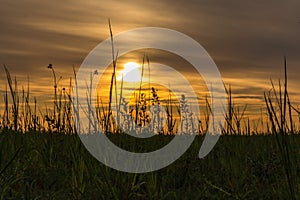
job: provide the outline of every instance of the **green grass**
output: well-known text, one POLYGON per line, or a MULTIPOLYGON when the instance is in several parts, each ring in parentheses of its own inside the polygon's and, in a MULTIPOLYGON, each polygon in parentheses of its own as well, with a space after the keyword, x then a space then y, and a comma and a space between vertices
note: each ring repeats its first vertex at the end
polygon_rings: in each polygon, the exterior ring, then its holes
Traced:
MULTIPOLYGON (((0 135, 0 156, 0 199, 291 199, 289 191, 287 187, 284 169, 284 164, 278 153, 274 135, 264 136, 222 136, 213 151, 206 158, 199 160, 197 156, 203 137, 198 136, 188 151, 178 160, 168 167, 155 172, 143 174, 132 174, 116 171, 105 166, 92 157, 83 146, 77 135, 70 135, 39 133, 31 133, 23 134, 4 130, 0 135)), ((130 150, 143 149, 148 150, 162 146, 169 140, 171 136, 153 136, 158 138, 137 143, 125 135, 108 135, 116 144, 125 146, 130 150)), ((290 155, 294 155, 293 160, 299 178, 300 173, 299 150, 300 136, 295 135, 290 143, 291 149, 290 155)), ((300 191, 296 191, 298 195, 300 191)))

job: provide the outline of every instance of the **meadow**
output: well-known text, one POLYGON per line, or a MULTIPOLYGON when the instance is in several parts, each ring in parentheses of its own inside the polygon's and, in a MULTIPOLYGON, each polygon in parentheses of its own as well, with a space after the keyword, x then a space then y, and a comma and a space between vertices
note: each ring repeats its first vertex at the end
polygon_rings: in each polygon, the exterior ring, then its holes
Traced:
MULTIPOLYGON (((230 86, 227 90, 227 109, 225 126, 220 139, 210 154, 203 159, 198 159, 198 153, 210 119, 210 103, 207 99, 205 113, 201 119, 201 124, 186 124, 187 129, 197 129, 198 135, 189 150, 179 159, 170 166, 155 172, 140 174, 133 174, 116 171, 100 163, 87 152, 77 135, 73 114, 77 115, 72 104, 72 84, 67 88, 58 88, 54 68, 51 64, 47 67, 52 71, 54 83, 53 104, 44 111, 40 110, 36 98, 30 96, 29 88, 20 90, 16 79, 12 78, 7 67, 4 68, 6 75, 7 86, 3 93, 3 109, 0 119, 0 199, 178 199, 300 199, 300 141, 298 125, 299 121, 292 116, 300 113, 290 101, 287 82, 287 65, 284 66, 285 78, 277 87, 271 82, 271 90, 264 94, 266 116, 264 120, 265 132, 260 132, 249 120, 244 114, 246 107, 242 108, 235 105, 230 86)), ((147 114, 148 104, 164 106, 168 114, 166 124, 162 126, 158 116, 155 126, 151 127, 151 131, 157 131, 156 135, 147 139, 138 139, 127 135, 117 128, 114 120, 111 106, 112 96, 116 77, 113 72, 111 79, 111 85, 108 106, 104 106, 99 98, 96 104, 96 113, 91 113, 99 122, 99 126, 115 144, 125 149, 135 152, 146 152, 158 149, 169 142, 180 128, 172 116, 185 114, 178 105, 173 106, 170 102, 160 105, 158 95, 155 89, 149 87, 149 99, 144 99, 142 89, 137 91, 137 97, 123 114, 118 120, 123 120, 130 116, 140 126, 147 126, 151 120, 147 114)), ((133 128, 131 124, 127 124, 123 121, 128 129, 133 128)), ((90 107, 92 102, 87 97, 87 102, 90 107)), ((76 88, 76 74, 74 69, 74 76, 76 88)), ((113 62, 114 70, 116 64, 113 62)))
MULTIPOLYGON (((171 165, 158 171, 144 174, 133 174, 116 171, 100 163, 87 152, 77 135, 69 135, 42 133, 34 133, 20 134, 5 130, 1 134, 1 166, 0 177, 1 199, 289 199, 298 198, 299 189, 299 145, 300 139, 298 135, 289 138, 290 155, 293 165, 289 167, 293 170, 292 185, 295 190, 294 197, 291 197, 291 187, 285 173, 285 168, 276 143, 276 139, 274 135, 264 136, 222 136, 211 153, 203 159, 198 159, 198 153, 203 137, 198 136, 190 148, 181 158, 171 165)), ((171 136, 164 136, 158 135, 151 141, 147 141, 147 145, 138 145, 141 151, 162 145, 169 140, 171 136)), ((110 135, 113 141, 132 150, 136 150, 136 143, 125 136, 110 135)))

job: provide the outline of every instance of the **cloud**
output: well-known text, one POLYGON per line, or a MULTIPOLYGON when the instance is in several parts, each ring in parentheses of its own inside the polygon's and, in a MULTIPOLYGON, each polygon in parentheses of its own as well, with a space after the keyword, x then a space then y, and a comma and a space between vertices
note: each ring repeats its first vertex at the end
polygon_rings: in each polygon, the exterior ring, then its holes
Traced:
MULTIPOLYGON (((184 33, 192 37, 205 47, 218 66, 225 81, 234 82, 234 86, 242 88, 235 91, 241 97, 261 94, 268 86, 270 77, 282 78, 282 65, 283 55, 287 55, 289 64, 288 69, 290 76, 290 85, 292 93, 296 95, 299 83, 298 79, 300 60, 300 32, 299 15, 300 1, 295 0, 279 1, 263 0, 259 2, 231 0, 225 1, 220 0, 208 1, 195 0, 189 1, 175 1, 171 0, 161 1, 105 1, 91 0, 83 1, 75 0, 57 1, 17 0, 13 1, 5 0, 0 0, 1 5, 0 10, 1 15, 0 22, 0 62, 7 64, 11 72, 25 81, 28 74, 33 79, 35 84, 52 87, 48 79, 52 78, 46 67, 50 62, 54 65, 57 72, 65 78, 72 76, 72 65, 78 68, 85 57, 97 44, 109 36, 107 20, 111 18, 114 33, 116 34, 129 29, 147 26, 154 26, 170 28, 184 33)), ((156 59, 162 61, 165 57, 158 55, 156 59)), ((4 73, 0 73, 0 78, 3 78, 4 73)))

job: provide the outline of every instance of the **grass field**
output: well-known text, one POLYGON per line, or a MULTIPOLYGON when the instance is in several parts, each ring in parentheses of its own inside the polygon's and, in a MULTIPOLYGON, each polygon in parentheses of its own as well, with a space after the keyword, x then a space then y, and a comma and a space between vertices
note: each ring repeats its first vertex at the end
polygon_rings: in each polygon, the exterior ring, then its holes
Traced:
MULTIPOLYGON (((198 136, 188 151, 178 160, 170 166, 155 172, 143 174, 132 174, 116 171, 105 166, 92 157, 83 146, 77 135, 70 135, 39 133, 32 133, 22 134, 4 130, 0 135, 1 154, 0 161, 0 199, 7 199, 291 199, 289 185, 285 175, 285 169, 273 135, 265 136, 222 136, 213 151, 204 159, 198 159, 198 153, 203 137, 198 136)), ((170 140, 172 136, 163 136, 159 135, 145 143, 138 143, 128 136, 124 135, 109 135, 114 142, 120 146, 136 151, 150 150, 166 143, 170 140)), ((293 136, 287 136, 291 150, 292 166, 290 166, 293 173, 294 187, 299 188, 300 163, 299 154, 300 138, 297 134, 293 136)), ((300 190, 296 190, 297 199, 300 190)))
MULTIPOLYGON (((131 174, 114 170, 100 163, 87 152, 76 133, 72 103, 71 88, 58 88, 54 67, 49 65, 54 77, 54 85, 53 108, 47 108, 44 112, 40 110, 36 99, 31 97, 29 89, 18 90, 17 80, 12 79, 7 68, 5 67, 8 88, 3 92, 4 101, 0 121, 0 199, 300 199, 300 150, 299 119, 295 119, 294 114, 300 114, 290 101, 287 84, 287 76, 285 64, 285 80, 280 84, 277 90, 272 82, 271 90, 264 95, 266 116, 264 120, 264 133, 258 132, 244 115, 245 109, 241 109, 234 104, 230 87, 226 90, 228 103, 223 134, 211 153, 203 159, 198 159, 198 153, 208 125, 210 112, 210 105, 208 100, 203 122, 200 126, 186 124, 187 129, 197 127, 198 135, 189 150, 179 159, 171 165, 156 172, 140 174, 131 174)), ((173 138, 176 130, 176 120, 172 117, 176 109, 169 104, 166 105, 168 116, 162 132, 148 139, 137 139, 122 133, 115 125, 116 121, 112 120, 112 114, 111 107, 106 107, 97 101, 96 110, 96 115, 101 127, 109 138, 118 146, 131 152, 148 152, 161 148, 173 138)), ((124 109, 123 116, 131 117, 142 126, 149 124, 147 114, 148 102, 156 105, 160 104, 157 91, 152 88, 152 100, 144 98, 140 88, 136 101, 128 110, 124 109)), ((152 127, 151 132, 162 126, 158 119, 156 128, 152 127)), ((90 95, 87 91, 87 104, 91 107, 90 95)), ((110 88, 110 102, 114 90, 114 86, 110 88)), ((188 114, 177 108, 179 115, 188 114)), ((116 77, 112 75, 111 80, 113 86, 116 77)), ((122 122, 128 128, 132 128, 132 124, 126 125, 126 121, 122 122)), ((75 81, 76 74, 74 69, 75 81)))

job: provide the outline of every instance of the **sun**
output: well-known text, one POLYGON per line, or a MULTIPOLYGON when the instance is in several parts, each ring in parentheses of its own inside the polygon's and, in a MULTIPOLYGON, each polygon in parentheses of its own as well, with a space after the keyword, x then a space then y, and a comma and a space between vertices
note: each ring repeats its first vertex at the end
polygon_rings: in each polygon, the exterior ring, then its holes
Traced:
POLYGON ((117 80, 121 81, 123 76, 123 82, 140 82, 141 80, 141 74, 139 68, 139 64, 134 62, 128 62, 124 64, 124 68, 123 70, 119 72, 119 77, 118 75, 117 80))

